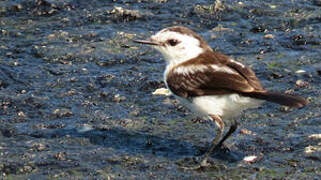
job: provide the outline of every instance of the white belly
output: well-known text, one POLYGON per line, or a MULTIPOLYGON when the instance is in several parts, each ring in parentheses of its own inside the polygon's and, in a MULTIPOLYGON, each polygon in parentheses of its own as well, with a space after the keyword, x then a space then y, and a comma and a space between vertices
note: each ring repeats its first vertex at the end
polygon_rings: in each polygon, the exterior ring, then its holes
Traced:
POLYGON ((228 120, 240 115, 244 110, 251 108, 255 108, 259 106, 263 101, 261 100, 251 98, 238 95, 239 94, 230 94, 226 95, 206 96, 201 96, 193 98, 190 101, 180 97, 176 96, 175 97, 183 104, 192 111, 202 116, 207 116, 211 114, 218 115, 224 120, 228 120))

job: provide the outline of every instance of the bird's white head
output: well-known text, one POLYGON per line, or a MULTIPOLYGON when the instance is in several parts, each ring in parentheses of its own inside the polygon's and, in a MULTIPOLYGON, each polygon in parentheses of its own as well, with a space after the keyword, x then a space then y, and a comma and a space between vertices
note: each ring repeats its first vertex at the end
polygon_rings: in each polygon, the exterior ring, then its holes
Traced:
POLYGON ((176 26, 163 29, 151 37, 149 41, 145 41, 135 40, 135 42, 152 45, 156 49, 161 52, 164 57, 168 63, 173 65, 178 64, 196 57, 202 53, 207 50, 212 50, 208 45, 201 37, 191 30, 185 27, 179 26, 176 26))

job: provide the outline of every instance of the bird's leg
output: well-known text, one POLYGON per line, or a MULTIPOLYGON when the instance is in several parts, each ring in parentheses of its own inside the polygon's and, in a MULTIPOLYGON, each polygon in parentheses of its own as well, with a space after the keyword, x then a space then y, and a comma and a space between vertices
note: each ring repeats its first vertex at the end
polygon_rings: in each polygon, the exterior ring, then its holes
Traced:
POLYGON ((206 153, 203 156, 200 162, 201 163, 196 166, 186 167, 182 167, 185 169, 197 169, 208 166, 207 160, 211 153, 214 151, 218 150, 223 144, 226 139, 236 131, 238 124, 235 120, 233 124, 232 124, 227 133, 223 136, 224 131, 224 123, 219 116, 213 115, 209 116, 213 119, 218 126, 217 132, 216 136, 212 142, 210 147, 206 153), (221 138, 222 136, 224 137, 222 138, 221 138))
MULTIPOLYGON (((218 150, 223 144, 226 139, 236 131, 238 124, 235 120, 234 122, 229 129, 229 130, 222 139, 218 142, 219 138, 222 136, 224 128, 224 123, 223 126, 219 125, 218 132, 219 132, 216 136, 211 145, 209 149, 205 154, 201 162, 200 166, 206 166, 207 164, 207 160, 210 154, 214 151, 218 150)), ((223 123, 222 119, 221 122, 223 123)), ((217 122, 216 120, 215 122, 217 122)))
MULTIPOLYGON (((212 119, 217 125, 218 126, 217 131, 216 137, 213 140, 210 147, 206 153, 204 155, 201 161, 200 167, 201 166, 206 166, 207 164, 207 160, 209 156, 217 146, 220 142, 221 144, 224 143, 220 141, 221 138, 224 132, 224 123, 220 117, 216 115, 210 115, 210 116, 212 119)), ((224 135, 223 139, 225 137, 224 135)))
POLYGON ((208 166, 207 160, 209 156, 213 151, 220 141, 221 138, 224 132, 224 123, 219 116, 215 115, 210 115, 210 118, 216 123, 218 127, 217 129, 217 133, 211 144, 210 148, 209 149, 202 157, 200 162, 195 166, 189 166, 187 167, 185 166, 182 168, 191 170, 194 169, 198 169, 202 167, 208 166))
POLYGON ((225 135, 220 141, 214 148, 214 150, 216 150, 220 148, 223 144, 226 139, 235 132, 238 126, 238 124, 235 120, 234 122, 231 126, 229 130, 225 135))

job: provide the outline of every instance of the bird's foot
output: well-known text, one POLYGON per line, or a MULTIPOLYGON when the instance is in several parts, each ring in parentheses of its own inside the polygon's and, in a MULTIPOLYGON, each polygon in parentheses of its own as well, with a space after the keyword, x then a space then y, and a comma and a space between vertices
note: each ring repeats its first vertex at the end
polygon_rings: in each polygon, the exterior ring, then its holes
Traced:
POLYGON ((240 161, 244 158, 244 154, 243 154, 239 152, 230 150, 230 148, 229 148, 223 144, 220 148, 216 149, 213 153, 213 158, 214 156, 217 160, 218 159, 229 162, 236 162, 240 161))
POLYGON ((204 157, 205 156, 200 156, 201 157, 185 158, 183 159, 177 162, 177 163, 180 167, 181 168, 185 170, 196 170, 213 169, 217 169, 223 167, 219 164, 218 164, 215 162, 206 158, 205 160, 204 157))
MULTIPOLYGON (((224 144, 221 145, 221 146, 214 149, 210 156, 214 158, 215 159, 217 159, 229 162, 235 162, 240 161, 244 158, 244 154, 241 153, 230 149, 229 147, 224 144)), ((200 149, 200 155, 203 154, 205 154, 207 150, 204 146, 203 148, 200 149)))
POLYGON ((206 167, 210 166, 210 162, 209 164, 206 159, 205 162, 202 157, 191 157, 193 158, 188 157, 186 158, 185 158, 177 162, 177 163, 182 169, 189 170, 196 170, 206 167))
POLYGON ((231 152, 230 148, 228 147, 224 144, 221 145, 221 146, 214 150, 214 154, 215 152, 220 153, 226 153, 227 154, 231 152))
MULTIPOLYGON (((220 146, 215 148, 211 154, 215 156, 215 154, 225 154, 223 153, 229 154, 227 153, 231 152, 230 148, 224 144, 223 144, 220 146)), ((205 154, 208 150, 208 148, 206 147, 201 147, 200 150, 200 155, 205 154)))

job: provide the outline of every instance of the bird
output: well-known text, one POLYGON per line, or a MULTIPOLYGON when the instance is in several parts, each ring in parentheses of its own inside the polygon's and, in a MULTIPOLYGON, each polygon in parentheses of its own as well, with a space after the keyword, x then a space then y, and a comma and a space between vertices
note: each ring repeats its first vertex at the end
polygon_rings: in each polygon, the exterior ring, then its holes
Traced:
POLYGON ((208 118, 217 125, 217 132, 208 149, 204 154, 195 168, 205 167, 209 165, 207 161, 211 153, 219 149, 227 138, 236 131, 238 125, 237 118, 241 115, 244 110, 259 107, 263 102, 267 101, 291 107, 301 108, 309 102, 304 98, 296 95, 292 95, 279 92, 266 90, 261 84, 255 73, 251 68, 232 58, 219 52, 213 50, 204 39, 192 30, 183 26, 172 26, 161 30, 152 36, 147 40, 132 40, 136 43, 150 45, 162 54, 166 62, 166 67, 163 76, 165 84, 173 96, 181 103, 198 116, 208 118), (228 131, 224 136, 224 130, 226 125, 231 125, 228 131))

